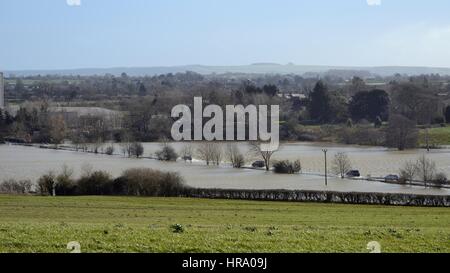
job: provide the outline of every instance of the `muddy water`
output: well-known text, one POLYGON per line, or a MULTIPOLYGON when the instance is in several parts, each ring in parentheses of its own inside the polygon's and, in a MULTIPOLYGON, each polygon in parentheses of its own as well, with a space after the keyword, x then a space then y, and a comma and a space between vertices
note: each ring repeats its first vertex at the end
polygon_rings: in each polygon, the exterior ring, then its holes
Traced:
MULTIPOLYGON (((394 185, 376 182, 345 180, 334 178, 329 178, 329 185, 325 187, 323 177, 308 174, 296 175, 278 175, 261 171, 244 169, 240 170, 233 169, 225 165, 218 167, 211 167, 205 166, 201 162, 187 163, 182 162, 168 163, 147 159, 133 159, 125 158, 119 155, 113 156, 90 154, 77 152, 48 150, 30 147, 6 145, 0 145, 0 180, 11 178, 30 179, 34 181, 41 175, 49 170, 58 171, 64 163, 73 168, 76 176, 81 174, 84 165, 90 164, 94 169, 105 170, 117 177, 123 170, 136 167, 147 167, 170 171, 177 171, 185 177, 187 184, 197 187, 249 189, 293 189, 316 190, 390 192, 398 192, 424 194, 443 194, 450 195, 450 190, 428 189, 417 187, 394 185)), ((377 147, 344 146, 315 143, 293 143, 284 145, 274 156, 275 159, 301 159, 305 173, 323 173, 323 156, 322 149, 327 147, 330 166, 334 154, 338 152, 346 152, 349 156, 355 169, 359 169, 363 175, 381 176, 398 173, 399 167, 407 160, 414 160, 425 151, 419 150, 400 152, 377 147)), ((426 155, 435 161, 439 170, 450 176, 450 150, 443 149, 430 152, 426 155)), ((159 143, 145 143, 145 156, 150 156, 161 147, 159 143)), ((246 152, 249 148, 247 144, 239 144, 241 151, 246 152)), ((179 152, 184 144, 173 144, 179 152)), ((116 151, 120 152, 119 146, 116 151)))

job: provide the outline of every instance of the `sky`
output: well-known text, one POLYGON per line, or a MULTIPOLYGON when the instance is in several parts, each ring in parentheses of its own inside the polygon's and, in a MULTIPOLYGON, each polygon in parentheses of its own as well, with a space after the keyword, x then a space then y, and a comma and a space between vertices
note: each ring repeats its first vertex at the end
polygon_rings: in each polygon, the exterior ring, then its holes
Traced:
POLYGON ((0 0, 0 70, 57 69, 127 67, 170 66, 195 64, 208 65, 244 65, 253 63, 270 62, 283 64, 357 66, 427 66, 450 67, 450 1, 445 0, 241 0, 9 0, 0 0))

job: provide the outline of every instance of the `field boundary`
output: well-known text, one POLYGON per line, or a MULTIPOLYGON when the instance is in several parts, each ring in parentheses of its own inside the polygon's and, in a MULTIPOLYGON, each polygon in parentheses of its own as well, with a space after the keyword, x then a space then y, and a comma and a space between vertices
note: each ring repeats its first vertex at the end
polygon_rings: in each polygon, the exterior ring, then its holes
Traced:
POLYGON ((178 196, 183 197, 217 199, 255 200, 262 201, 280 201, 303 202, 333 203, 379 205, 406 206, 441 207, 450 207, 450 196, 440 195, 421 195, 393 193, 379 193, 347 192, 317 191, 291 190, 249 190, 227 189, 214 189, 192 188, 188 188, 178 196))

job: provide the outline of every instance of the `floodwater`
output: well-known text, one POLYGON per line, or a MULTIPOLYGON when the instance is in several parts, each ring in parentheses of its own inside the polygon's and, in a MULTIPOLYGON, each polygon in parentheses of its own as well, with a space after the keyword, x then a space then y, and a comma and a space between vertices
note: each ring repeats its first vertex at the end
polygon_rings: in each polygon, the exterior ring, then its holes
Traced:
MULTIPOLYGON (((329 177, 328 186, 324 185, 324 177, 318 175, 324 172, 324 155, 321 149, 328 148, 328 162, 331 167, 333 156, 338 152, 346 152, 352 162, 352 167, 359 170, 363 176, 382 177, 388 174, 397 174, 398 170, 405 161, 415 160, 424 153, 429 158, 435 161, 439 171, 445 173, 450 177, 450 149, 434 150, 428 153, 423 150, 414 150, 401 152, 380 147, 371 147, 340 145, 317 143, 284 143, 281 148, 274 156, 274 160, 279 159, 301 160, 304 174, 294 175, 279 175, 261 170, 241 169, 234 169, 224 164, 219 167, 215 166, 206 166, 202 162, 186 163, 181 161, 174 163, 161 162, 150 159, 130 159, 119 155, 111 156, 68 151, 40 149, 39 148, 10 145, 0 145, 0 181, 9 178, 36 180, 39 176, 50 170, 57 171, 65 164, 73 169, 76 176, 80 175, 83 169, 88 165, 95 170, 106 170, 114 176, 120 175, 123 170, 131 168, 142 167, 152 168, 169 171, 178 171, 185 179, 187 184, 195 187, 237 189, 289 189, 367 192, 379 192, 429 194, 450 195, 450 189, 441 189, 389 184, 384 183, 344 179, 329 177)), ((145 143, 145 156, 150 156, 162 146, 157 143, 145 143)), ((248 145, 242 142, 239 146, 242 152, 250 154, 248 145)), ((180 151, 185 144, 173 143, 174 148, 180 151)), ((115 152, 120 153, 120 149, 117 144, 115 152)))

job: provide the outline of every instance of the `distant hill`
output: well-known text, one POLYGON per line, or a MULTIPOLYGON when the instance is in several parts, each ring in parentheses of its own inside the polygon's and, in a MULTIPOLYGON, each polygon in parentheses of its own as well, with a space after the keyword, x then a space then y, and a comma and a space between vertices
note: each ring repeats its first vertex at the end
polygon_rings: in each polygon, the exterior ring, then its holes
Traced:
POLYGON ((192 65, 164 67, 127 67, 105 68, 89 68, 58 70, 32 70, 10 71, 4 71, 7 76, 13 75, 17 76, 42 75, 78 75, 82 76, 110 74, 115 75, 119 75, 124 72, 131 76, 160 75, 158 74, 177 73, 191 71, 206 75, 207 74, 241 73, 256 74, 295 74, 302 75, 306 73, 313 73, 322 74, 331 71, 335 72, 340 71, 356 71, 373 76, 389 76, 397 73, 410 75, 433 74, 450 75, 450 68, 426 67, 408 67, 396 66, 374 67, 356 67, 334 66, 295 65, 293 64, 282 65, 273 63, 256 63, 256 64, 237 66, 214 66, 192 65))

